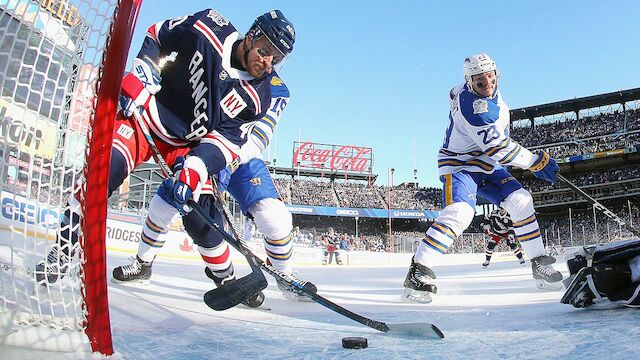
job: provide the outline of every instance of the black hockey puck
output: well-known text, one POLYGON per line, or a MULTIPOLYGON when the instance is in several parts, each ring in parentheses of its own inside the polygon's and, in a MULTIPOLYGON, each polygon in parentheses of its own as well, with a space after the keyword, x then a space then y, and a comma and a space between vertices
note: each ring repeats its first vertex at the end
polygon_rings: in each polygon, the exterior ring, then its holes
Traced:
POLYGON ((368 342, 367 338, 363 337, 346 337, 342 339, 342 345, 344 348, 353 349, 360 349, 367 348, 368 346, 368 342))
POLYGON ((263 303, 265 299, 265 294, 261 291, 257 293, 244 300, 243 303, 247 306, 251 308, 256 308, 260 307, 263 303))

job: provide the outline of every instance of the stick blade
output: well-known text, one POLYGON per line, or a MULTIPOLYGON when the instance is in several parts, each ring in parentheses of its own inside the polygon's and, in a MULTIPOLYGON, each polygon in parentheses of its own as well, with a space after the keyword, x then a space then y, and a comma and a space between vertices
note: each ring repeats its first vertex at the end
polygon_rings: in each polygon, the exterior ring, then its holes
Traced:
POLYGON ((214 289, 207 291, 204 295, 204 301, 212 310, 221 311, 226 310, 239 304, 250 296, 255 294, 264 289, 268 286, 268 283, 262 272, 254 272, 235 281, 214 289))
POLYGON ((444 335, 440 329, 436 326, 432 324, 428 323, 404 323, 400 324, 387 324, 389 330, 387 333, 394 335, 403 336, 423 338, 440 339, 444 338, 444 335))

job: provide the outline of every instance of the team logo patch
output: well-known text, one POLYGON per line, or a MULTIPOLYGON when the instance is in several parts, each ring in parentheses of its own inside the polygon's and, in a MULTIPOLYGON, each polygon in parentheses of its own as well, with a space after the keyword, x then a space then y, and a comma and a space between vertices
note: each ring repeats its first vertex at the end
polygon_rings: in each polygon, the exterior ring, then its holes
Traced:
POLYGON ((475 114, 479 114, 488 112, 488 104, 485 100, 479 99, 478 99, 473 102, 473 113, 475 114))
POLYGON ((257 177, 255 178, 253 178, 249 180, 252 185, 257 186, 261 185, 261 178, 257 177))
POLYGON ((270 80, 271 85, 276 86, 282 86, 283 84, 283 82, 279 77, 275 76, 273 78, 272 76, 271 82, 270 80))
POLYGON ((134 130, 130 127, 124 124, 121 124, 117 131, 117 134, 123 137, 128 140, 129 139, 130 139, 134 132, 134 130))
POLYGON ((220 101, 220 105, 222 109, 230 118, 234 118, 243 110, 247 107, 246 103, 234 88, 220 101))
POLYGON ((217 25, 221 26, 225 26, 229 24, 229 21, 222 15, 218 12, 214 10, 210 10, 207 16, 213 20, 217 25))
POLYGON ((222 70, 219 74, 219 79, 223 81, 228 78, 229 75, 228 74, 225 70, 222 70))

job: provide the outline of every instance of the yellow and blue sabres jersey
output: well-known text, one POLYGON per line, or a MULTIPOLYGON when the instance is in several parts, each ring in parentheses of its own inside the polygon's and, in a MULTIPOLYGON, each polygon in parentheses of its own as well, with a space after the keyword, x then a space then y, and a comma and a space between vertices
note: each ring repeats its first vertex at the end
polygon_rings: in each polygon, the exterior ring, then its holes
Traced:
POLYGON ((530 167, 537 157, 509 137, 509 126, 510 120, 509 109, 498 90, 490 97, 481 97, 470 91, 466 83, 450 89, 450 103, 451 107, 448 126, 443 144, 438 155, 438 166, 440 175, 452 174, 460 171, 477 172, 490 174, 502 166, 514 166, 525 169, 530 167))

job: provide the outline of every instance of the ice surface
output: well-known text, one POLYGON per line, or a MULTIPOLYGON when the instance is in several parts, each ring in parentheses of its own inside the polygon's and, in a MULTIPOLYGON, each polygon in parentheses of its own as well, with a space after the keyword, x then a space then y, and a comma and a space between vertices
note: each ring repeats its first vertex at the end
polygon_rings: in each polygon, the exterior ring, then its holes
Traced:
MULTIPOLYGON (((640 354, 640 312, 634 309, 593 311, 577 309, 558 303, 563 291, 543 291, 536 288, 529 264, 521 266, 514 261, 492 263, 486 271, 479 265, 435 266, 439 291, 431 304, 414 304, 401 301, 402 282, 407 271, 406 267, 365 268, 329 266, 298 269, 300 278, 314 282, 323 296, 351 310, 373 319, 390 323, 431 322, 435 324, 446 334, 443 340, 431 340, 395 337, 366 327, 314 303, 301 303, 285 300, 270 277, 265 304, 271 310, 255 310, 238 307, 222 312, 212 311, 202 301, 203 293, 213 286, 198 262, 171 262, 160 259, 154 265, 151 285, 144 287, 130 287, 110 283, 110 307, 116 359, 504 359, 581 359, 602 358, 613 359, 632 358, 640 354), (348 336, 365 336, 370 341, 367 349, 352 350, 341 348, 341 339, 348 336)), ((0 359, 32 359, 36 352, 1 348, 0 359)), ((109 255, 109 268, 129 262, 123 255, 109 255)), ((76 359, 78 354, 49 354, 49 359, 76 359)), ((560 260, 555 266, 566 275, 567 269, 560 260)), ((248 271, 248 267, 238 266, 239 273, 248 271)))

